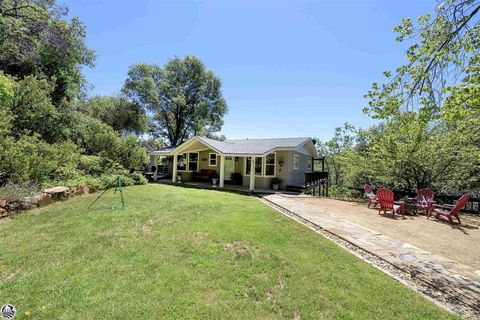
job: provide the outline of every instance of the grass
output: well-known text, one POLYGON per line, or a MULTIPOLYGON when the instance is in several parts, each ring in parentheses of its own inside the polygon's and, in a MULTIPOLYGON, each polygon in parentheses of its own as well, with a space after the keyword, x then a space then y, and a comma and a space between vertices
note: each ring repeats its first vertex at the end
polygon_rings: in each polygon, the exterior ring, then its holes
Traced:
POLYGON ((11 219, 0 220, 0 303, 13 303, 19 311, 18 319, 169 319, 173 318, 238 319, 457 319, 455 317, 309 229, 283 216, 252 197, 220 192, 161 185, 125 187, 126 211, 107 209, 111 204, 120 204, 118 195, 109 190, 92 211, 85 208, 97 195, 82 197, 18 215, 11 219))

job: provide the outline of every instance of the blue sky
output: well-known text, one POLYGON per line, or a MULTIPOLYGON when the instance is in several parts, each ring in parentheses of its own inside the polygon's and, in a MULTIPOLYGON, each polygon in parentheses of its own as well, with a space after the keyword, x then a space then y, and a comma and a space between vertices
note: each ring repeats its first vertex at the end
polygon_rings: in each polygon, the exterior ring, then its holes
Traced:
POLYGON ((88 45, 99 55, 94 69, 85 69, 86 80, 93 86, 90 94, 117 94, 122 87, 129 65, 141 62, 163 65, 172 56, 196 55, 222 79, 224 96, 229 106, 222 132, 229 138, 283 137, 308 136, 327 139, 332 136, 334 128, 348 122, 361 127, 368 127, 376 122, 361 112, 366 103, 363 95, 374 81, 381 81, 383 70, 391 70, 405 62, 404 53, 405 45, 395 42, 392 30, 404 17, 415 17, 433 10, 435 1, 408 0, 348 1, 217 1, 197 2, 183 1, 71 0, 62 2, 70 8, 70 14, 78 16, 86 24, 88 45))

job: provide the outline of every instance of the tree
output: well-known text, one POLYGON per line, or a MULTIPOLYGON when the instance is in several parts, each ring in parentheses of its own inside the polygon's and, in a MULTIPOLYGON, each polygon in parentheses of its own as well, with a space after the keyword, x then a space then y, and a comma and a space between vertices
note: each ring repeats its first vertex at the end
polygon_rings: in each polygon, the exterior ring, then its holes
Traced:
MULTIPOLYGON (((461 100, 467 100, 470 95, 478 94, 478 71, 480 51, 480 0, 447 0, 440 3, 436 8, 433 15, 429 13, 418 18, 416 26, 409 18, 402 19, 402 23, 393 30, 398 33, 397 41, 413 41, 406 52, 408 63, 397 68, 394 73, 388 71, 384 73, 386 80, 384 84, 373 83, 372 88, 366 95, 369 100, 369 106, 363 110, 377 118, 388 118, 396 115, 401 112, 418 110, 422 117, 426 121, 437 118, 444 113, 444 102, 447 96, 462 94, 461 100), (477 90, 463 90, 473 87, 477 90)), ((479 112, 479 106, 469 104, 479 112)), ((446 110, 455 111, 455 108, 446 110)))
POLYGON ((341 163, 338 158, 343 152, 352 148, 354 144, 355 140, 355 136, 352 134, 355 132, 355 128, 351 124, 345 123, 343 127, 337 127, 335 130, 334 137, 330 140, 324 143, 319 140, 317 146, 319 153, 325 157, 326 164, 328 168, 331 175, 333 175, 334 180, 331 182, 339 186, 342 182, 342 173, 343 167, 341 163))
POLYGON ((15 76, 20 79, 29 75, 42 76, 55 84, 54 89, 51 93, 53 104, 58 105, 64 99, 70 100, 78 95, 83 84, 84 80, 81 70, 81 66, 92 66, 95 58, 93 51, 89 50, 85 41, 85 28, 78 18, 74 17, 70 21, 66 20, 68 11, 65 7, 57 5, 54 0, 0 0, 0 69, 7 74, 15 76))
POLYGON ((193 135, 204 135, 219 131, 223 123, 222 119, 227 110, 227 106, 221 91, 221 80, 211 71, 206 69, 203 63, 197 57, 187 56, 183 59, 176 57, 172 59, 162 68, 156 65, 138 64, 130 67, 123 91, 129 97, 141 105, 152 114, 150 121, 150 130, 153 135, 163 137, 172 145, 178 145, 193 135))
POLYGON ((139 134, 148 130, 148 120, 142 107, 137 103, 133 102, 122 96, 96 96, 88 100, 79 102, 79 111, 85 114, 98 119, 110 126, 116 131, 121 134, 125 134, 134 133, 139 134))

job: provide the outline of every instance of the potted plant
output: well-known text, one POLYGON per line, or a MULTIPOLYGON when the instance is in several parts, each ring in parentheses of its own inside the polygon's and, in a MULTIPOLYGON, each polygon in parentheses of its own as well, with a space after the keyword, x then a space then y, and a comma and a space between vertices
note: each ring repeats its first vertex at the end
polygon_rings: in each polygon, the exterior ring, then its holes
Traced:
POLYGON ((275 177, 271 179, 271 183, 273 190, 277 191, 278 190, 280 186, 283 181, 283 180, 277 177, 275 177))
POLYGON ((216 172, 212 175, 212 179, 213 187, 217 187, 216 186, 218 182, 218 174, 216 172))

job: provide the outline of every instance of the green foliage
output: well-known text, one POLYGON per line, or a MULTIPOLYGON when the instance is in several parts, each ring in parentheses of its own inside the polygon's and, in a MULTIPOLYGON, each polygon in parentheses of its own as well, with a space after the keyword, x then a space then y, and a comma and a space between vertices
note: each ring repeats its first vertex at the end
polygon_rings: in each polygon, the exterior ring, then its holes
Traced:
POLYGON ((32 183, 40 187, 84 179, 95 189, 108 186, 112 177, 121 176, 126 185, 145 183, 136 175, 130 175, 126 169, 139 168, 147 161, 145 151, 137 137, 124 134, 144 132, 146 128, 146 117, 142 108, 125 97, 96 97, 85 101, 73 99, 79 96, 83 80, 80 67, 93 63, 93 53, 86 47, 84 27, 76 17, 66 21, 66 8, 56 5, 54 1, 0 0, 0 174, 3 182, 20 185, 32 183))
POLYGON ((42 183, 52 179, 63 179, 76 173, 77 164, 79 153, 78 147, 74 144, 68 141, 55 144, 49 144, 41 140, 38 135, 28 136, 26 135, 17 140, 11 138, 5 139, 1 142, 2 148, 0 151, 0 172, 7 172, 13 182, 32 181, 42 183))
POLYGON ((88 187, 92 193, 93 192, 108 188, 113 188, 117 186, 117 179, 119 178, 122 186, 142 185, 147 183, 146 178, 139 174, 135 173, 130 174, 125 171, 115 174, 110 173, 106 173, 98 175, 88 175, 78 176, 72 179, 69 179, 65 181, 53 181, 46 185, 56 186, 55 185, 61 184, 71 188, 82 187, 88 187))
MULTIPOLYGON (((449 0, 442 3, 436 7, 433 14, 429 13, 420 17, 414 22, 406 17, 394 30, 398 35, 396 40, 401 42, 412 41, 406 52, 407 60, 406 64, 396 68, 395 73, 385 72, 385 80, 383 84, 373 83, 372 88, 365 96, 369 101, 369 105, 363 110, 375 118, 385 119, 396 116, 403 111, 418 110, 424 121, 437 118, 441 115, 457 111, 457 107, 444 109, 445 98, 454 95, 456 100, 460 94, 464 100, 465 94, 469 95, 469 88, 478 86, 478 61, 480 57, 480 1, 476 0, 449 0), (463 77, 459 88, 458 81, 463 77)), ((464 110, 463 101, 459 101, 459 111, 464 110)))
POLYGON ((4 199, 10 202, 19 200, 25 197, 31 196, 35 194, 38 190, 39 192, 38 185, 29 183, 18 184, 14 183, 7 183, 6 185, 0 186, 0 199, 4 199))
MULTIPOLYGON (((325 147, 324 153, 333 167, 334 174, 341 176, 333 182, 338 189, 348 187, 361 188, 365 183, 410 192, 426 187, 448 193, 473 192, 480 189, 480 29, 479 22, 480 0, 448 0, 437 6, 434 13, 419 17, 416 21, 406 18, 393 30, 398 34, 397 41, 412 41, 406 52, 408 63, 391 72, 384 72, 386 79, 383 84, 373 83, 372 88, 366 95, 370 105, 363 111, 375 118, 384 119, 384 123, 366 130, 360 130, 355 133, 355 144, 346 148, 325 147)), ((349 137, 338 131, 330 144, 349 137)))
POLYGON ((339 179, 333 179, 331 183, 339 189, 349 187, 360 189, 367 183, 377 187, 381 186, 403 191, 414 192, 418 189, 427 187, 447 193, 467 192, 480 189, 480 122, 478 118, 472 118, 467 121, 451 122, 439 121, 426 125, 421 116, 416 113, 405 113, 387 122, 379 131, 378 126, 366 131, 361 131, 355 138, 356 142, 353 146, 336 153, 326 153, 327 160, 336 164, 331 171, 331 175, 338 175, 339 179))
POLYGON ((130 101, 125 97, 97 96, 85 101, 80 102, 79 109, 82 113, 98 119, 111 127, 120 134, 133 133, 142 133, 148 130, 148 124, 147 117, 142 107, 137 103, 130 101))
POLYGON ((223 123, 222 117, 227 111, 227 106, 221 91, 221 80, 211 71, 206 69, 203 63, 197 57, 187 56, 183 59, 176 57, 167 62, 163 68, 156 65, 138 64, 130 67, 123 91, 128 96, 153 114, 150 124, 150 130, 156 137, 164 137, 172 145, 178 145, 193 135, 206 134, 219 131, 223 123))
POLYGON ((54 89, 51 94, 53 104, 58 105, 64 99, 71 99, 79 94, 84 81, 81 71, 81 66, 92 66, 95 57, 93 52, 87 48, 85 40, 86 35, 84 27, 77 17, 67 20, 68 11, 65 7, 57 5, 54 0, 44 1, 16 0, 2 0, 0 4, 0 68, 7 74, 22 78, 29 75, 42 76, 54 82, 54 89))

